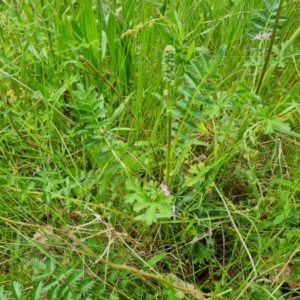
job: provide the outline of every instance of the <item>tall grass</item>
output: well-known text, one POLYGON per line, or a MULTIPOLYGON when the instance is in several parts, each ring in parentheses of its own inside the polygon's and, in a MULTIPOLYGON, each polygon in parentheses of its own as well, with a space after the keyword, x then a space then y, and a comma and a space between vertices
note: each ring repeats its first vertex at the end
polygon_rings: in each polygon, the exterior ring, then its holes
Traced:
POLYGON ((299 295, 299 197, 300 179, 299 154, 299 77, 300 31, 298 21, 300 5, 297 1, 222 1, 212 0, 194 1, 89 1, 7 0, 0 3, 0 113, 0 299, 297 299, 299 295), (171 94, 172 116, 163 94, 165 87, 162 69, 163 51, 168 44, 176 48, 176 80, 171 94), (274 44, 264 70, 270 38, 252 39, 258 34, 273 31, 274 44), (282 5, 277 27, 275 19, 278 4, 282 5))

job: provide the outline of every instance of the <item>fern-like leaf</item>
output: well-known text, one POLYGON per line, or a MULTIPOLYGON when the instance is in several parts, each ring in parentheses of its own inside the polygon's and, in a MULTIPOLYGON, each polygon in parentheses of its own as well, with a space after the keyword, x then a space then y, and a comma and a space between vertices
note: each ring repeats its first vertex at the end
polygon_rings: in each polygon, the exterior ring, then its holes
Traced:
POLYGON ((47 281, 44 286, 44 291, 48 291, 53 289, 54 287, 58 286, 59 282, 58 280, 54 279, 47 281))
POLYGON ((95 281, 91 279, 85 279, 81 284, 80 288, 80 292, 83 294, 87 293, 88 292, 92 289, 95 284, 95 281))
POLYGON ((68 278, 68 282, 70 286, 74 286, 78 284, 76 283, 83 278, 84 272, 82 271, 78 272, 74 272, 74 274, 73 274, 68 278))
POLYGON ((4 292, 4 288, 2 285, 0 288, 0 299, 3 300, 10 300, 11 298, 9 297, 9 293, 5 291, 4 292))
POLYGON ((41 281, 39 281, 34 287, 31 292, 31 300, 39 300, 43 297, 41 297, 43 293, 43 289, 44 283, 41 281))
POLYGON ((38 258, 33 258, 30 263, 32 267, 33 267, 41 271, 45 271, 47 268, 46 263, 40 259, 38 258))
POLYGON ((219 69, 221 65, 221 61, 222 61, 225 55, 227 49, 227 45, 221 45, 218 49, 213 58, 212 59, 211 64, 213 67, 212 72, 214 72, 218 69, 219 69))
POLYGON ((59 290, 59 286, 57 284, 56 286, 52 287, 47 296, 48 296, 48 300, 55 300, 59 298, 58 295, 59 290))
POLYGON ((54 260, 48 259, 46 263, 39 259, 35 258, 31 260, 31 266, 32 266, 37 269, 38 269, 39 272, 33 275, 32 279, 35 281, 40 281, 44 279, 48 278, 54 274, 56 267, 54 260))
MULTIPOLYGON (((256 17, 250 19, 250 23, 256 28, 256 31, 252 30, 247 30, 247 34, 253 38, 257 36, 262 32, 272 32, 275 21, 275 17, 279 6, 279 1, 277 0, 272 3, 268 1, 264 0, 264 4, 265 8, 262 10, 257 10, 253 11, 254 16, 256 17)), ((279 25, 288 19, 284 16, 280 16, 279 18, 279 22, 278 31, 282 27, 279 25)))
POLYGON ((22 289, 20 283, 15 281, 11 284, 11 290, 13 297, 14 295, 14 300, 24 300, 22 293, 22 289))

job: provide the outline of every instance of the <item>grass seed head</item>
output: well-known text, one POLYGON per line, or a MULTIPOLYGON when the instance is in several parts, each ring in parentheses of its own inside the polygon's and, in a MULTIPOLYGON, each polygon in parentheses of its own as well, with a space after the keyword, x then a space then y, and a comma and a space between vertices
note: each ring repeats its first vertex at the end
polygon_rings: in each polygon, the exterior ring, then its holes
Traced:
POLYGON ((171 86, 174 85, 175 81, 175 56, 176 52, 175 48, 171 45, 167 45, 164 50, 163 55, 162 69, 163 73, 163 80, 171 85, 171 86))

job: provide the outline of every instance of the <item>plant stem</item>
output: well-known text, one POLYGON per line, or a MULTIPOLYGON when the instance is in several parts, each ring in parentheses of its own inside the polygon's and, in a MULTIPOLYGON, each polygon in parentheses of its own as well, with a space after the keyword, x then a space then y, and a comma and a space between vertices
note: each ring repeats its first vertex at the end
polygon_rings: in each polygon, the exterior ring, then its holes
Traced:
POLYGON ((282 8, 283 0, 280 0, 279 7, 278 7, 273 28, 270 42, 267 55, 265 60, 263 68, 256 90, 256 94, 258 94, 260 90, 264 76, 266 72, 267 66, 270 59, 271 54, 273 45, 274 45, 276 32, 278 27, 281 9, 282 8))
MULTIPOLYGON (((169 94, 169 98, 167 110, 167 157, 166 176, 166 185, 169 186, 170 171, 171 159, 172 159, 171 154, 171 144, 172 136, 171 138, 172 124, 172 106, 171 102, 172 98, 172 95, 169 94)), ((171 89, 168 91, 171 92, 171 89)))

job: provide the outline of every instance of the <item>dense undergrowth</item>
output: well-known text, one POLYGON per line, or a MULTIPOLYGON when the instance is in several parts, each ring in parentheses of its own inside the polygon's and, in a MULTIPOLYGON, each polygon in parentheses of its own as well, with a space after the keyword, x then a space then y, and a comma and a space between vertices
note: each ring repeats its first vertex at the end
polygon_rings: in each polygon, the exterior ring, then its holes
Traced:
POLYGON ((300 299, 300 252, 299 208, 300 184, 299 127, 300 87, 299 58, 300 52, 299 1, 233 1, 206 0, 198 1, 78 0, 70 1, 39 0, 15 1, 7 0, 0 3, 0 114, 0 299, 300 299))

